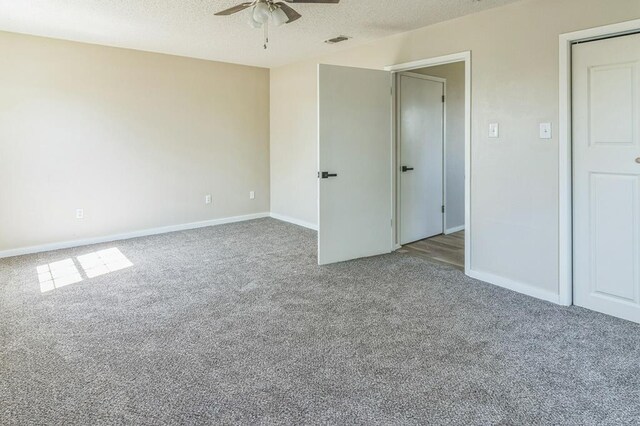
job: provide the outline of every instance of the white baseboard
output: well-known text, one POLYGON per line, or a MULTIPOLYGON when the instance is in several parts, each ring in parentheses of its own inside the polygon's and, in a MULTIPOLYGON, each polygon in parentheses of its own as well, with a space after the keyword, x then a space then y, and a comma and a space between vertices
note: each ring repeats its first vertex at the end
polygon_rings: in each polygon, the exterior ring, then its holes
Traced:
POLYGON ((290 223, 310 229, 317 231, 318 229, 318 225, 314 224, 287 216, 271 212, 270 217, 279 220, 290 223))
POLYGON ((489 273, 470 270, 468 274, 470 277, 510 290, 550 302, 557 304, 562 304, 560 298, 559 294, 546 290, 540 289, 531 285, 515 281, 489 273))
MULTIPOLYGON (((268 217, 287 222, 317 231, 318 226, 311 223, 275 213, 260 213, 182 224, 142 230, 105 236, 27 247, 0 251, 0 259, 10 257, 43 252, 89 245, 160 234, 200 228, 244 221, 268 217)), ((489 273, 472 270, 467 274, 473 278, 536 298, 562 305, 559 294, 537 288, 530 285, 508 279, 489 273)))
POLYGON ((177 225, 173 225, 105 236, 41 245, 0 251, 0 258, 10 257, 68 248, 83 246, 114 241, 180 231, 200 228, 244 221, 267 217, 270 217, 268 212, 231 217, 203 221, 177 225))
POLYGON ((462 231, 465 229, 465 225, 462 225, 460 226, 446 229, 444 233, 446 235, 462 231))

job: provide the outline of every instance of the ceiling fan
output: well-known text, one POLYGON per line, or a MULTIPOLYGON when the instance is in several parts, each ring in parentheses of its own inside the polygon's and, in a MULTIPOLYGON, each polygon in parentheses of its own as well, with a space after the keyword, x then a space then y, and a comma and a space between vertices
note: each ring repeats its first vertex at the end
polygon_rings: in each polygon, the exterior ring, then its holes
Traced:
POLYGON ((268 41, 268 27, 270 22, 277 26, 294 22, 303 16, 286 3, 334 4, 338 4, 341 0, 284 0, 284 2, 272 0, 255 0, 246 2, 219 12, 214 15, 219 16, 226 16, 231 15, 249 8, 251 8, 251 15, 249 19, 249 25, 255 28, 264 28, 265 39, 264 48, 267 49, 268 41))

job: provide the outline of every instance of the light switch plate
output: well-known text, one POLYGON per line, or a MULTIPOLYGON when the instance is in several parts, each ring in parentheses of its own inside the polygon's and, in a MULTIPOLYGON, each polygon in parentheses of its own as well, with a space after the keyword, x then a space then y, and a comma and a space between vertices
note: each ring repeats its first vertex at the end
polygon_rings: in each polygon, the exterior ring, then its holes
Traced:
POLYGON ((552 137, 552 127, 551 123, 540 123, 539 134, 540 132, 540 138, 543 139, 551 139, 552 137))
POLYGON ((488 134, 489 138, 498 138, 499 136, 499 124, 497 123, 490 123, 489 126, 489 130, 488 134))

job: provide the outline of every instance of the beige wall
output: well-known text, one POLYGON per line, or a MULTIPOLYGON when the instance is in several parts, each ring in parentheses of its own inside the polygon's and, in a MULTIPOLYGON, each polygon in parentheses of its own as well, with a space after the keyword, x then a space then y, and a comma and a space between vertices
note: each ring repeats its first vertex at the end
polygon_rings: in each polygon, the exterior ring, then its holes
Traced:
POLYGON ((311 224, 317 224, 317 70, 317 62, 307 62, 276 69, 277 76, 271 79, 271 92, 278 95, 271 100, 271 141, 276 141, 270 146, 271 156, 271 212, 311 224))
POLYGON ((419 69, 412 72, 446 79, 446 122, 445 143, 446 185, 445 189, 446 197, 446 229, 450 230, 464 226, 465 214, 465 187, 464 183, 465 161, 465 62, 458 62, 449 64, 419 69))
POLYGON ((271 96, 272 204, 278 213, 316 222, 317 183, 315 178, 316 158, 316 63, 322 63, 380 69, 385 66, 470 50, 472 54, 472 225, 471 268, 476 272, 518 285, 530 292, 549 297, 558 294, 558 44, 558 34, 586 28, 640 18, 640 2, 636 0, 525 0, 520 2, 387 38, 367 45, 271 70, 271 96), (537 135, 539 122, 553 122, 554 133, 553 140, 540 140, 537 135), (500 139, 487 139, 487 125, 494 121, 501 123, 500 139))
POLYGON ((269 211, 269 70, 5 33, 0 33, 0 179, 0 251, 43 244, 102 236, 138 230, 269 211), (84 208, 84 220, 75 219, 75 208, 84 208), (213 194, 213 205, 204 205, 205 194, 213 194), (250 190, 256 191, 256 200, 249 200, 250 190))

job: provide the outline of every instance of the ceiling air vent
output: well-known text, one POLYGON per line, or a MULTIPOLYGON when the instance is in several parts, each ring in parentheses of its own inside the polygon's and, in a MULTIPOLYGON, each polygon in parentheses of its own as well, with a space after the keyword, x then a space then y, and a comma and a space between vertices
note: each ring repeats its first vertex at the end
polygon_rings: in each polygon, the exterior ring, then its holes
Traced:
POLYGON ((342 35, 325 41, 325 43, 330 44, 334 44, 346 41, 350 39, 352 37, 350 37, 342 35))

